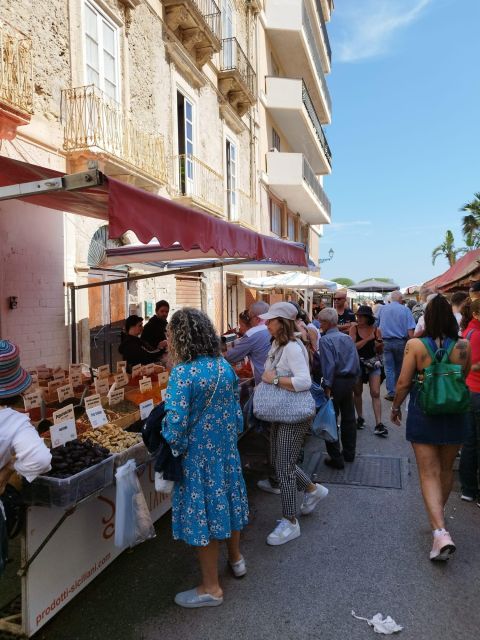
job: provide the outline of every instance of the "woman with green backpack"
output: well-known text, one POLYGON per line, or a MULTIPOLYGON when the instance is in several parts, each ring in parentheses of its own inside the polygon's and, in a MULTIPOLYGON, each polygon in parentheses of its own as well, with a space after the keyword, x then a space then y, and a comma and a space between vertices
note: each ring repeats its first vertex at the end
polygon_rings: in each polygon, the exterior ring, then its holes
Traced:
POLYGON ((456 548, 450 535, 445 528, 444 508, 452 488, 453 478, 453 464, 466 433, 470 403, 469 393, 465 381, 471 367, 471 351, 468 341, 459 339, 457 322, 447 299, 439 294, 429 301, 425 311, 425 333, 421 339, 413 339, 407 342, 403 364, 392 406, 391 421, 399 427, 401 423, 401 404, 410 392, 410 398, 406 428, 406 437, 412 444, 416 459, 423 498, 433 533, 433 545, 430 555, 430 560, 447 560, 456 548))

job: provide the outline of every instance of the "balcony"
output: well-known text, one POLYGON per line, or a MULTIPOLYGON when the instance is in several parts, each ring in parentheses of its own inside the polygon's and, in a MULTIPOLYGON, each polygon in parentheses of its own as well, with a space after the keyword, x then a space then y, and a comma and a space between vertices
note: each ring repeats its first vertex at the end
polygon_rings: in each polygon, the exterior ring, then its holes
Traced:
POLYGON ((222 40, 222 50, 220 56, 220 69, 218 74, 219 80, 219 89, 239 117, 243 116, 251 106, 255 104, 257 99, 256 92, 256 75, 247 57, 241 47, 236 38, 228 38, 222 40))
POLYGON ((29 123, 33 112, 33 79, 32 56, 32 45, 31 40, 15 29, 4 23, 0 23, 0 139, 14 140, 18 127, 29 123))
POLYGON ((142 130, 139 124, 116 102, 110 99, 93 85, 62 90, 62 120, 64 124, 64 147, 72 171, 84 170, 86 163, 92 159, 99 161, 101 170, 108 175, 119 176, 140 187, 154 187, 167 181, 164 141, 161 135, 148 133, 142 130))
POLYGON ((326 22, 330 21, 331 17, 332 12, 333 14, 334 8, 334 0, 321 0, 322 10, 323 8, 323 14, 326 22))
POLYGON ((176 195, 174 199, 181 204, 199 209, 220 216, 224 216, 224 181, 222 176, 205 163, 192 155, 183 154, 174 157, 175 183, 176 195))
POLYGON ((226 194, 227 198, 227 208, 229 220, 251 228, 256 228, 256 205, 254 199, 246 192, 240 189, 234 190, 227 190, 226 194))
POLYGON ((166 23, 193 60, 199 70, 212 58, 213 54, 221 50, 221 24, 220 20, 221 14, 215 0, 162 0, 165 7, 165 17, 166 23))
POLYGON ((309 13, 304 2, 291 2, 287 0, 269 0, 265 14, 265 27, 275 51, 278 61, 286 76, 297 77, 300 69, 321 124, 330 124, 332 108, 331 100, 323 69, 320 51, 322 46, 322 37, 319 29, 316 35, 309 13))
POLYGON ((291 153, 269 152, 267 156, 267 169, 269 186, 279 198, 286 201, 289 209, 299 214, 304 221, 312 225, 329 224, 331 220, 331 205, 325 193, 312 168, 304 156, 300 153, 291 153))
POLYGON ((332 53, 327 30, 323 11, 322 0, 314 0, 316 5, 317 12, 317 18, 319 22, 320 28, 322 35, 322 52, 324 59, 324 63, 323 68, 326 73, 330 72, 331 68, 331 59, 332 53))
POLYGON ((267 105, 269 112, 285 136, 291 150, 305 155, 316 174, 331 174, 331 152, 321 124, 310 95, 304 82, 300 79, 294 79, 274 77, 266 77, 266 93, 267 105))

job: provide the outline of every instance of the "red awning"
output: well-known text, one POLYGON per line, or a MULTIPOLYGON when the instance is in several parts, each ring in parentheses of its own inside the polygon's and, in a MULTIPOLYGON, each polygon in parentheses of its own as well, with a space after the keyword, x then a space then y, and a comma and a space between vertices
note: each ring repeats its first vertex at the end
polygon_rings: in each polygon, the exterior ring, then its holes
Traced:
MULTIPOLYGON (((108 216, 108 184, 75 191, 52 191, 31 196, 17 198, 25 202, 53 209, 92 217, 107 220, 108 216)), ((0 156, 0 187, 15 184, 31 182, 60 177, 65 175, 53 170, 0 156)))
POLYGON ((422 286, 437 289, 441 291, 446 292, 456 286, 463 286, 469 284, 468 280, 474 280, 478 279, 480 268, 480 248, 467 253, 445 272, 441 275, 427 282, 422 286))
MULTIPOLYGON (((308 267, 304 246, 260 234, 193 209, 182 206, 170 200, 147 192, 106 176, 104 185, 72 191, 56 191, 18 198, 23 201, 58 210, 109 220, 109 237, 116 238, 131 230, 146 245, 155 237, 158 241, 157 250, 168 250, 179 247, 187 252, 196 251, 207 257, 214 256, 219 257, 246 258, 252 260, 268 260, 275 263, 308 267)), ((0 156, 0 186, 4 186, 62 176, 58 172, 0 156)))

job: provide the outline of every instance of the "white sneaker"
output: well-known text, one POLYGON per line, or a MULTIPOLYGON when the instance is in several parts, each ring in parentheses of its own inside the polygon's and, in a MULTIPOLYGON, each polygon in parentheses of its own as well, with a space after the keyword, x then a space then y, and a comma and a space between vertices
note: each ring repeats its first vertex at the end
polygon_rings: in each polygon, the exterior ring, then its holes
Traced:
POLYGON ((329 491, 326 487, 322 485, 317 483, 316 486, 316 490, 310 493, 305 492, 303 502, 300 508, 300 514, 305 515, 310 514, 314 510, 318 503, 328 495, 329 491))
POLYGON ((461 500, 467 502, 473 502, 474 500, 474 498, 468 495, 464 494, 461 495, 461 500))
POLYGON ((229 562, 229 565, 232 571, 235 578, 240 578, 246 575, 247 572, 245 560, 243 556, 241 556, 240 560, 235 563, 233 563, 229 562))
POLYGON ((300 536, 300 527, 297 519, 295 524, 283 517, 278 523, 274 530, 271 532, 267 538, 267 544, 275 546, 284 544, 300 536))
POLYGON ((265 479, 263 480, 259 480, 257 483, 257 487, 262 490, 266 492, 271 493, 276 495, 280 495, 280 489, 281 488, 272 486, 272 485, 269 479, 265 479))

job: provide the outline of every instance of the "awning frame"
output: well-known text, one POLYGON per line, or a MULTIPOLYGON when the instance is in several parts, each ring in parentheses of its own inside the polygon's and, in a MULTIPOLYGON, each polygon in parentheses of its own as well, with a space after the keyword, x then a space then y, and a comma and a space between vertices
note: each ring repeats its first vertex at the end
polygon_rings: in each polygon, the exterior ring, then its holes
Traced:
POLYGON ((105 176, 95 167, 83 172, 72 174, 66 174, 60 177, 53 177, 42 180, 30 182, 14 184, 0 187, 0 201, 12 199, 21 198, 42 194, 47 192, 66 191, 73 191, 103 185, 105 176))

